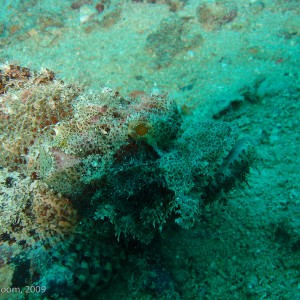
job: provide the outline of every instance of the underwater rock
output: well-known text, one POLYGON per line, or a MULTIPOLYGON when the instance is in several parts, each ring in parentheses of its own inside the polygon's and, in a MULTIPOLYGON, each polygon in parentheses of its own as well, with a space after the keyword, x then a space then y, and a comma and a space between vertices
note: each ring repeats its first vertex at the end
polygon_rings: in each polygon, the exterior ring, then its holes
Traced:
POLYGON ((199 21, 203 27, 205 29, 209 31, 218 29, 227 23, 231 22, 237 15, 237 6, 235 2, 230 0, 229 1, 225 0, 226 1, 215 1, 211 3, 204 3, 199 5, 196 12, 199 21))
POLYGON ((83 24, 91 20, 97 14, 97 10, 91 6, 87 5, 81 5, 79 9, 79 19, 81 24, 83 24))

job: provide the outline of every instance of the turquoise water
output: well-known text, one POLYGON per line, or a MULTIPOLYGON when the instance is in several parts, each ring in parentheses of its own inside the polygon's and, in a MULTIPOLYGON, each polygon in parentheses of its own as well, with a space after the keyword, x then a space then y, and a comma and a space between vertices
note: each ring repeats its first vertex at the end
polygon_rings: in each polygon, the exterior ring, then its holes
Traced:
POLYGON ((299 1, 92 1, 0 1, 0 140, 0 299, 300 299, 299 264, 300 260, 299 135, 299 52, 300 32, 299 1))

